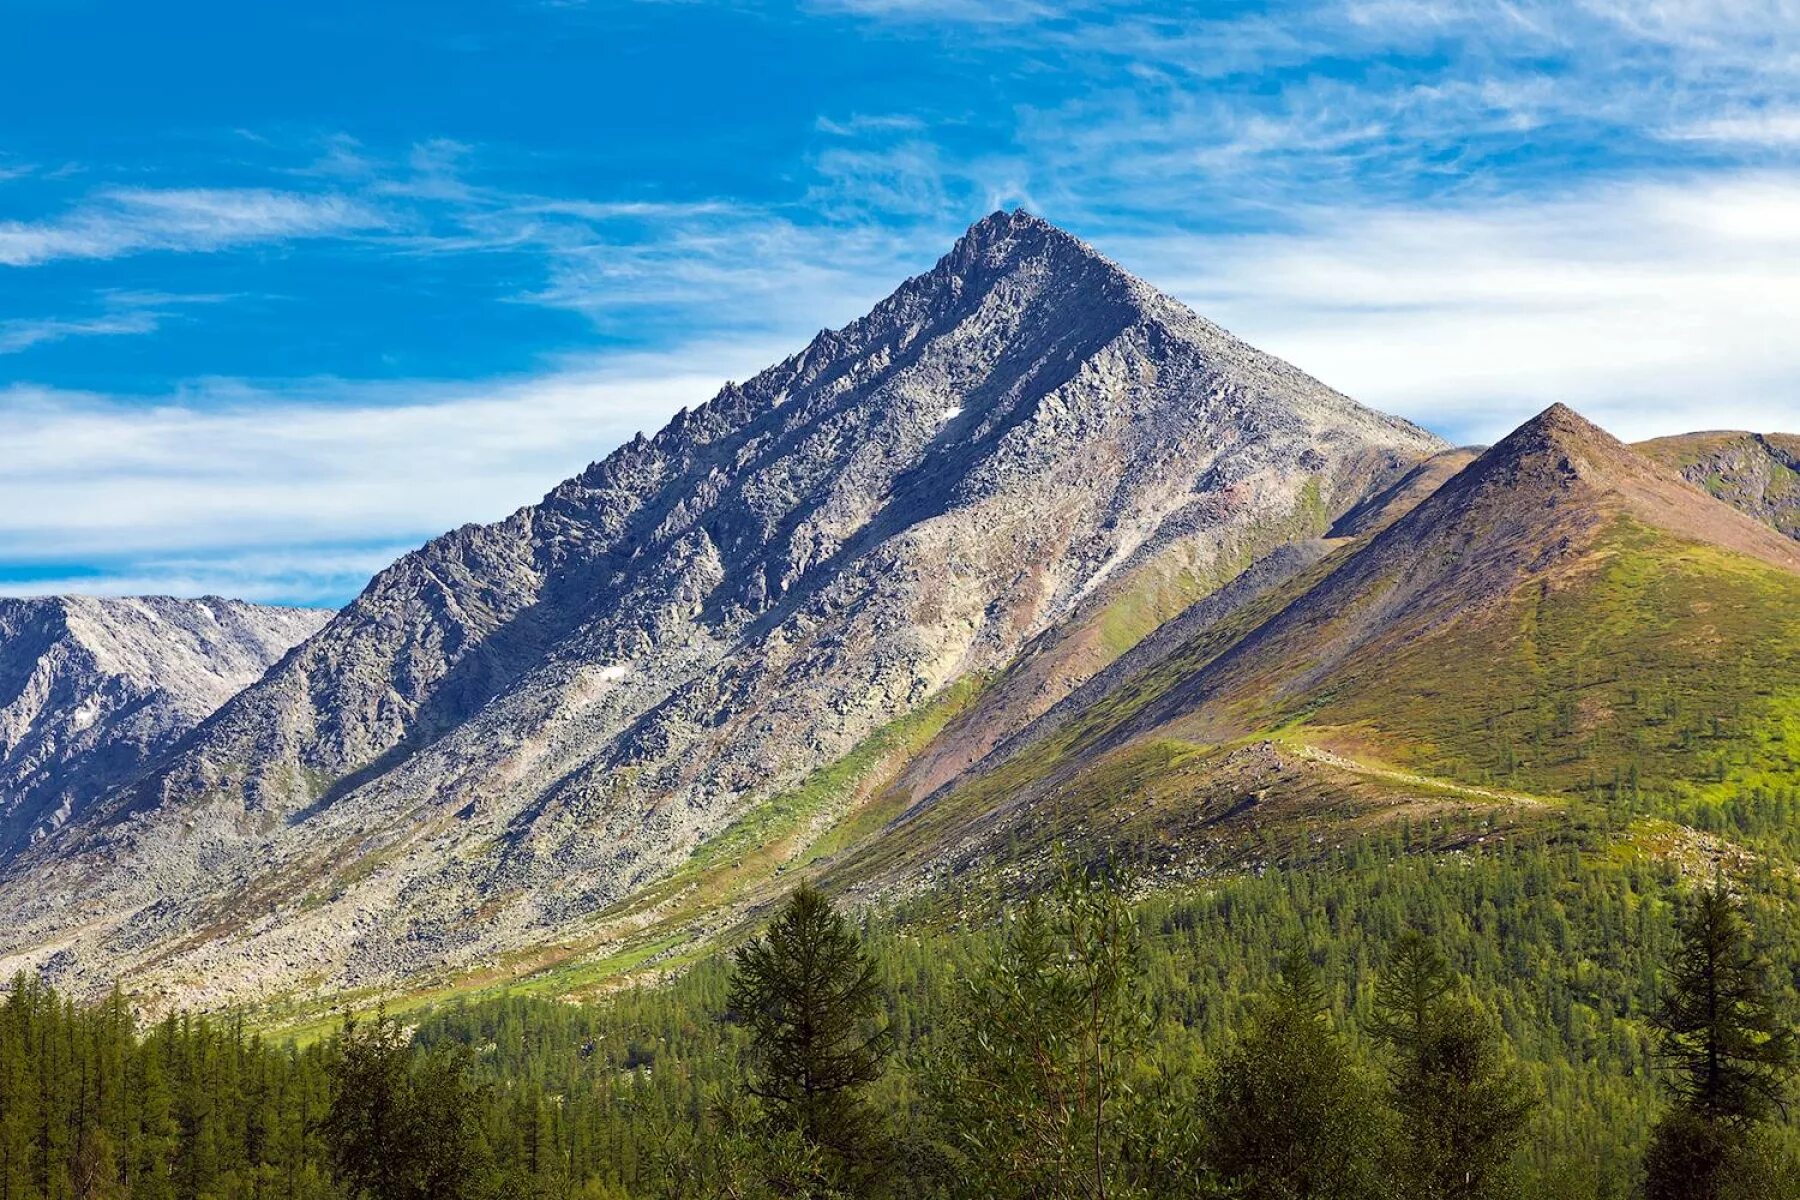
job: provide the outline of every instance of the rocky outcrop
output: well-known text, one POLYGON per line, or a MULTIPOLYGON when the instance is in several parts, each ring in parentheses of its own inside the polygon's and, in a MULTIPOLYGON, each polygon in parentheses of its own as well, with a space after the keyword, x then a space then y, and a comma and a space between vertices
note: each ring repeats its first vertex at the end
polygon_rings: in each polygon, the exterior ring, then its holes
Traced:
POLYGON ((1686 434, 1639 443, 1635 448, 1643 454, 1679 472, 1688 481, 1796 539, 1800 537, 1800 434, 1763 434, 1733 431, 1686 434))
MULTIPOLYGON (((1025 213, 995 213, 865 317, 619 450, 501 523, 456 530, 393 564, 328 625, 215 715, 165 765, 7 868, 0 898, 18 917, 0 936, 0 971, 33 965, 77 990, 124 977, 147 1003, 222 1004, 288 989, 376 985, 543 939, 663 874, 746 809, 968 674, 997 671, 1073 614, 1133 610, 1148 579, 1223 580, 1284 539, 1316 535, 1444 445, 1409 423, 1372 412, 1193 314, 1059 230, 1025 213)), ((1105 665, 1130 639, 1067 655, 986 738, 1005 736, 1105 665)))
POLYGON ((254 605, 211 597, 195 600, 155 597, 115 599, 62 596, 0 600, 0 860, 83 815, 86 804, 114 787, 128 783, 231 696, 260 677, 283 653, 316 631, 330 615, 327 611, 254 605))

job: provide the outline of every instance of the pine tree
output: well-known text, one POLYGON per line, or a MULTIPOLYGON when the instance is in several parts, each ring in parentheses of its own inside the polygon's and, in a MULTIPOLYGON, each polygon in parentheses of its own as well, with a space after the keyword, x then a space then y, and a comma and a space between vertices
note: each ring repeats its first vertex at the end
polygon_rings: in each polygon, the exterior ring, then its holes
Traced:
POLYGON ((892 1040, 878 1017, 884 1006, 874 964, 854 930, 823 893, 808 883, 797 888, 765 933, 736 953, 728 1008, 750 1033, 753 1073, 747 1089, 763 1102, 774 1130, 797 1133, 805 1142, 835 1160, 846 1174, 867 1173, 880 1157, 874 1116, 863 1101, 862 1091, 882 1075, 892 1040))
POLYGON ((1646 1159, 1646 1187, 1650 1200, 1712 1200, 1754 1170, 1756 1128, 1785 1107, 1785 1092, 1797 1066, 1794 1030, 1776 1014, 1766 980, 1767 968, 1754 949, 1752 933, 1741 907, 1719 881, 1701 893, 1681 929, 1681 941, 1668 967, 1669 984, 1654 1022, 1659 1035, 1658 1056, 1669 1073, 1664 1083, 1674 1104, 1655 1129, 1646 1159))

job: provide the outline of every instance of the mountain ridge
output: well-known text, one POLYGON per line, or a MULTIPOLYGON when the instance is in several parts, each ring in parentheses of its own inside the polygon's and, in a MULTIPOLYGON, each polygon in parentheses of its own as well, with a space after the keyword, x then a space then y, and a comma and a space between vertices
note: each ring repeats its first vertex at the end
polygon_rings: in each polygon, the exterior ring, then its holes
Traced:
POLYGON ((1637 444, 1636 449, 1678 472, 1688 481, 1795 538, 1800 538, 1800 434, 1760 433, 1737 431, 1706 431, 1655 439, 1637 444))
POLYGON ((1443 445, 1414 425, 1373 412, 1234 338, 1029 213, 995 213, 864 317, 626 445, 500 522, 456 530, 402 558, 284 662, 213 715, 150 780, 0 874, 0 895, 22 910, 0 949, 78 989, 123 973, 157 1002, 227 1003, 290 987, 370 986, 443 964, 474 963, 628 897, 756 802, 829 762, 959 680, 999 669, 1078 612, 1098 625, 1050 657, 1056 666, 992 727, 998 737, 1053 703, 1168 615, 1297 535, 1315 534, 1443 445))
POLYGON ((0 859, 86 813, 82 802, 128 781, 325 621, 325 610, 263 606, 211 596, 188 600, 165 596, 113 598, 65 595, 36 598, 0 598, 0 859))

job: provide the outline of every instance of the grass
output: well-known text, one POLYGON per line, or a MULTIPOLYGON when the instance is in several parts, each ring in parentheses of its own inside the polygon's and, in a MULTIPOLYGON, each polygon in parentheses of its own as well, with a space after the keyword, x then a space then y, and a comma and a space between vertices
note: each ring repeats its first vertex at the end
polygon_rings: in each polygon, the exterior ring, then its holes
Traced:
POLYGON ((1345 671, 1346 681, 1304 713, 1306 723, 1378 744, 1401 765, 1427 773, 1551 794, 1656 793, 1713 803, 1753 788, 1800 787, 1800 624, 1800 578, 1756 560, 1663 534, 1625 518, 1608 533, 1587 569, 1556 585, 1536 586, 1512 597, 1498 620, 1463 620, 1438 635, 1384 655, 1377 670, 1345 671))

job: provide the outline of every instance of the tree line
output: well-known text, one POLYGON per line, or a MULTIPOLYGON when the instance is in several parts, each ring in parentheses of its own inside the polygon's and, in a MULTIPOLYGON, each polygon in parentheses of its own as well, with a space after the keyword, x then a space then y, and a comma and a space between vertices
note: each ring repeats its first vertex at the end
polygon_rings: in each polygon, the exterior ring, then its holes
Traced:
MULTIPOLYGON (((729 1012, 751 1032, 746 1106, 720 1114, 712 1178, 684 1161, 665 1194, 680 1197, 926 1195, 1061 1200, 1234 1196, 1243 1200, 1495 1200, 1520 1194, 1515 1155, 1541 1102, 1491 1013, 1470 996, 1434 941, 1414 929, 1398 938, 1376 985, 1370 1031, 1382 1051, 1370 1062, 1337 1026, 1324 982, 1307 947, 1289 947, 1272 985, 1225 1054, 1201 1068, 1157 1056, 1141 981, 1135 924, 1117 886, 1071 872, 1050 902, 1033 900, 1012 917, 998 951, 967 980, 942 1051, 919 1072, 929 1099, 920 1128, 894 1129, 864 1099, 892 1053, 874 964, 845 917, 818 891, 802 885, 762 936, 736 955, 729 1012)), ((1656 1124, 1644 1165, 1643 1194, 1650 1200, 1800 1196, 1796 1164, 1763 1135, 1797 1067, 1793 1030, 1777 1012, 1742 909, 1720 882, 1699 896, 1668 969, 1669 986, 1654 1020, 1669 1105, 1656 1124)))
POLYGON ((1674 898, 1672 875, 1558 848, 1517 848, 1451 862, 1354 849, 1327 871, 1272 872, 1133 903, 1102 875, 1071 874, 1036 902, 990 907, 971 897, 878 921, 849 919, 816 893, 800 890, 739 955, 702 964, 674 983, 579 1006, 517 997, 447 1005, 405 1022, 375 1013, 308 1047, 268 1043, 239 1020, 176 1016, 139 1029, 122 998, 82 1008, 23 978, 0 1006, 0 1200, 90 1197, 218 1198, 935 1196, 1732 1197, 1799 1195, 1787 1103, 1796 958, 1790 896, 1776 878, 1674 898))

